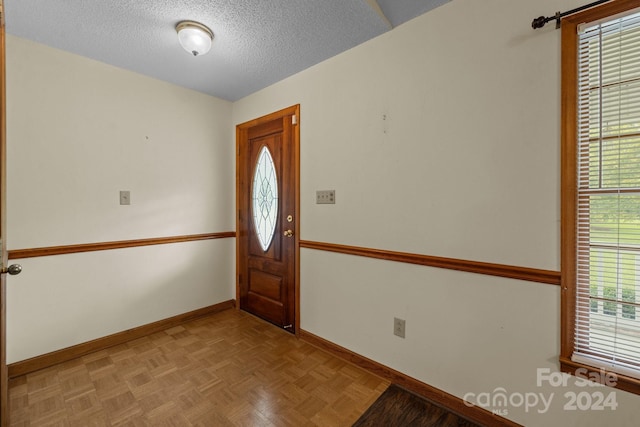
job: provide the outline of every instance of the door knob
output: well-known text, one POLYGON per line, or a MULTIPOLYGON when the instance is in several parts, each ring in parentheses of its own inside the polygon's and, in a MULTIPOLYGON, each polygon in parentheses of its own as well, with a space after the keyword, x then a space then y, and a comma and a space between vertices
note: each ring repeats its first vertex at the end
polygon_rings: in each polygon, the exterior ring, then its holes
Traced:
POLYGON ((291 229, 284 231, 284 236, 288 237, 292 237, 294 233, 293 232, 291 229))
POLYGON ((3 274, 8 273, 11 275, 16 275, 20 274, 22 270, 22 266, 19 264, 13 264, 8 267, 3 268, 0 271, 3 274))

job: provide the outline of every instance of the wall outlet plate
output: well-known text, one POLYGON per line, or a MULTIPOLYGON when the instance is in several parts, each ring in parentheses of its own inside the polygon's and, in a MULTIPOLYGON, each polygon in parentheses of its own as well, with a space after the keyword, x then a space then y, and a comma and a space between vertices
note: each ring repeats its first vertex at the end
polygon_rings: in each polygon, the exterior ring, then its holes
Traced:
POLYGON ((335 190, 319 190, 317 191, 316 192, 316 204, 335 204, 335 190))
POLYGON ((403 319, 395 318, 394 316, 394 335, 399 336, 397 337, 405 338, 405 320, 403 319))

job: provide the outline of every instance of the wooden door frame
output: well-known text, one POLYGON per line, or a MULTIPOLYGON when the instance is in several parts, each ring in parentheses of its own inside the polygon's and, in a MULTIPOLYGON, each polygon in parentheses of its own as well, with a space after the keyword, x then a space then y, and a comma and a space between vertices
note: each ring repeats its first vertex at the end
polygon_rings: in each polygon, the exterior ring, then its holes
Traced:
POLYGON ((236 309, 240 309, 240 285, 239 281, 240 269, 240 237, 247 231, 240 229, 240 216, 241 183, 240 176, 244 172, 241 160, 240 152, 246 152, 246 147, 241 147, 241 131, 265 123, 294 114, 295 120, 293 128, 293 163, 295 187, 294 194, 295 217, 294 226, 294 236, 295 240, 294 251, 294 270, 295 316, 294 327, 295 335, 299 337, 300 325, 300 104, 292 106, 255 119, 236 125, 236 132, 236 245, 236 309))
MULTIPOLYGON (((6 237, 6 132, 6 76, 5 17, 3 0, 0 0, 0 108, 2 111, 0 113, 0 237, 6 237)), ((6 278, 5 274, 0 274, 0 379, 0 427, 8 426, 9 421, 8 388, 8 372, 6 364, 6 278)), ((0 252, 1 258, 1 267, 5 267, 8 262, 6 247, 6 239, 2 238, 0 252)))

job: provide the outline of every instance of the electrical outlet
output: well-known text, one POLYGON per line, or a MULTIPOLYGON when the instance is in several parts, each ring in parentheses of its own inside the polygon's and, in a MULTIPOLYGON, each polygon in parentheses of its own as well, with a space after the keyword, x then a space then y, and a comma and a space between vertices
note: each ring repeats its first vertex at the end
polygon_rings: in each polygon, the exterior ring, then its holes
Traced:
POLYGON ((316 192, 316 204, 335 204, 335 190, 319 190, 317 191, 316 192))
POLYGON ((130 205, 131 203, 130 195, 130 191, 120 191, 120 205, 130 205))
POLYGON ((399 336, 397 337, 405 338, 405 320, 403 319, 395 318, 394 316, 394 335, 399 336))

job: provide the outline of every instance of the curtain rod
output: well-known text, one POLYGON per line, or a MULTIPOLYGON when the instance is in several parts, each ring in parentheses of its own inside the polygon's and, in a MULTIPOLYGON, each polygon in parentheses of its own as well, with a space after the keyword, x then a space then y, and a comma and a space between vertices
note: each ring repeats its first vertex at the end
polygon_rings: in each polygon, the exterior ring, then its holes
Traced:
POLYGON ((606 2, 610 1, 612 0, 600 0, 574 9, 566 12, 557 12, 554 16, 548 17, 541 16, 534 19, 531 25, 533 29, 543 28, 547 23, 553 20, 556 20, 556 29, 560 28, 561 18, 581 11, 606 2))

